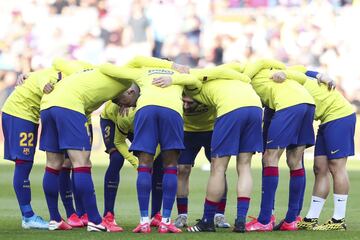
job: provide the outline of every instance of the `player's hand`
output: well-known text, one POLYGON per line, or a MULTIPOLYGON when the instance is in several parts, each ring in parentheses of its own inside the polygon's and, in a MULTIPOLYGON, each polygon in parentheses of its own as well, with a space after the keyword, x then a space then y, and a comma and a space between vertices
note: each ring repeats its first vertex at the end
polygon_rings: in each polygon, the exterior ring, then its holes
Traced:
POLYGON ((28 78, 28 74, 24 73, 21 73, 17 78, 16 82, 16 86, 22 85, 27 78, 28 78))
POLYGON ((329 75, 325 74, 323 74, 319 73, 316 77, 318 81, 318 84, 321 84, 322 83, 327 85, 328 86, 328 90, 330 91, 335 89, 336 88, 336 84, 335 80, 332 79, 329 75))
POLYGON ((43 91, 46 95, 47 94, 51 93, 53 91, 54 87, 51 83, 48 83, 44 86, 43 91))
POLYGON ((280 71, 275 73, 269 78, 271 79, 275 82, 280 83, 284 82, 286 79, 286 74, 284 72, 280 71))
POLYGON ((179 72, 180 73, 187 73, 188 75, 190 68, 188 66, 175 63, 173 63, 171 68, 174 70, 179 72))
POLYGON ((152 84, 159 87, 164 88, 170 86, 172 83, 172 78, 168 76, 160 76, 162 77, 155 78, 153 79, 152 84))
POLYGON ((132 157, 127 159, 130 164, 136 169, 137 169, 139 164, 139 160, 134 156, 132 157))
POLYGON ((130 108, 128 107, 126 107, 122 105, 120 105, 119 109, 119 113, 121 117, 125 117, 129 115, 129 112, 130 108))

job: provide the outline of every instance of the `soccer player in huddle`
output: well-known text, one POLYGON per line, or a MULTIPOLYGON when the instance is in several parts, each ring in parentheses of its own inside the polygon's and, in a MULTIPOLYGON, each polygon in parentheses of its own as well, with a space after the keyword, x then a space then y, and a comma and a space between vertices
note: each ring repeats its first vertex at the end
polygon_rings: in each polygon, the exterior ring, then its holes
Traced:
POLYGON ((119 102, 122 106, 130 107, 137 106, 134 123, 134 139, 129 150, 136 152, 139 162, 137 185, 138 198, 141 218, 139 224, 132 232, 148 233, 151 232, 148 210, 149 200, 151 188, 151 170, 157 145, 160 144, 162 157, 164 166, 163 187, 163 199, 162 220, 157 231, 161 233, 166 233, 170 232, 177 233, 182 232, 172 224, 170 218, 173 205, 176 196, 177 182, 177 162, 180 150, 184 150, 183 137, 182 103, 181 98, 184 85, 193 85, 198 87, 202 83, 195 78, 185 74, 181 74, 171 70, 172 62, 164 60, 158 60, 164 63, 161 67, 151 66, 140 68, 135 68, 130 65, 121 68, 111 64, 106 64, 100 67, 101 72, 109 76, 119 78, 131 79, 135 82, 130 89, 123 94, 119 102), (165 88, 161 88, 154 85, 162 76, 167 79, 172 78, 174 85, 165 88))
MULTIPOLYGON (((184 112, 183 116, 184 120, 184 140, 185 150, 181 152, 178 164, 178 181, 177 202, 178 216, 175 221, 175 225, 178 227, 187 227, 188 211, 189 179, 192 167, 194 166, 195 159, 202 147, 203 147, 207 159, 211 162, 211 140, 216 114, 216 108, 202 104, 193 99, 189 96, 183 95, 183 100, 184 104, 183 106, 184 112)), ((226 183, 225 191, 220 203, 217 208, 214 221, 216 227, 225 228, 229 228, 230 224, 226 222, 224 215, 226 205, 227 187, 226 183)))
POLYGON ((310 208, 305 218, 298 225, 299 229, 324 231, 331 230, 346 230, 345 215, 349 189, 349 180, 346 168, 347 156, 354 156, 354 137, 356 121, 356 117, 353 108, 347 100, 336 90, 329 89, 333 82, 327 75, 312 71, 307 71, 305 67, 301 66, 295 66, 294 69, 298 70, 310 77, 328 84, 320 84, 315 80, 309 78, 305 81, 301 82, 314 99, 316 107, 315 116, 315 120, 320 120, 320 125, 317 132, 314 155, 314 169, 315 179, 311 201, 310 208), (318 219, 330 190, 330 185, 329 172, 333 179, 334 203, 334 210, 332 218, 324 224, 318 225, 318 219))
POLYGON ((312 124, 315 108, 313 99, 304 87, 296 81, 291 79, 306 79, 305 75, 295 71, 288 70, 288 80, 281 84, 275 82, 270 78, 277 68, 283 69, 287 68, 283 63, 277 62, 278 63, 265 69, 256 68, 256 64, 250 65, 243 72, 251 78, 251 84, 265 105, 276 111, 271 121, 268 131, 264 155, 263 156, 263 169, 261 206, 258 218, 246 224, 246 231, 272 231, 274 226, 274 218, 272 218, 272 212, 279 178, 278 161, 286 148, 287 164, 290 170, 289 199, 288 210, 285 218, 279 230, 296 230, 296 220, 299 210, 299 204, 301 197, 301 193, 305 183, 305 173, 302 164, 302 158, 305 148, 314 145, 314 134, 312 124))
MULTIPOLYGON (((88 231, 111 231, 108 227, 107 222, 103 221, 98 211, 94 191, 94 187, 91 176, 91 165, 90 156, 91 144, 88 124, 86 116, 90 114, 105 102, 115 98, 124 91, 131 85, 131 80, 114 78, 101 73, 97 68, 73 74, 59 82, 55 89, 41 101, 41 109, 42 131, 40 143, 40 149, 46 151, 47 159, 46 170, 44 176, 44 190, 50 214, 50 218, 49 229, 53 230, 58 229, 68 229, 67 225, 62 219, 58 210, 59 172, 62 166, 64 159, 64 151, 67 151, 73 166, 73 179, 76 190, 84 205, 85 211, 88 215, 89 221, 87 227, 88 231)), ((65 68, 69 67, 68 65, 60 64, 54 66, 57 68, 65 68)))
MULTIPOLYGON (((115 200, 120 179, 119 171, 120 171, 125 158, 136 168, 138 167, 138 159, 129 151, 129 147, 125 140, 128 139, 131 143, 133 140, 133 126, 135 111, 130 109, 128 114, 119 114, 120 110, 119 106, 111 101, 108 101, 105 105, 105 107, 101 114, 100 123, 104 142, 109 154, 110 162, 105 175, 104 184, 104 200, 105 204, 104 209, 104 219, 108 221, 117 228, 114 216, 114 210, 115 200)), ((158 147, 154 158, 155 158, 152 174, 152 198, 151 205, 152 209, 151 214, 152 219, 150 225, 157 228, 161 220, 161 215, 160 213, 162 201, 162 184, 163 170, 160 152, 160 148, 158 147)))
POLYGON ((205 81, 200 92, 195 94, 190 88, 186 92, 196 100, 208 106, 215 107, 217 116, 214 127, 211 143, 211 171, 207 188, 203 217, 196 225, 188 228, 190 232, 215 232, 214 217, 217 207, 220 202, 225 190, 225 174, 231 155, 237 156, 237 170, 239 175, 237 185, 237 217, 234 228, 234 232, 244 232, 246 217, 249 206, 251 190, 252 190, 252 180, 250 168, 253 152, 262 152, 261 129, 262 115, 261 102, 250 84, 250 79, 246 76, 236 71, 226 67, 221 66, 210 69, 191 69, 190 73, 205 81))
MULTIPOLYGON (((5 149, 4 154, 4 158, 15 162, 15 168, 13 182, 14 188, 22 215, 22 227, 26 229, 34 228, 43 229, 48 229, 48 223, 39 216, 34 213, 31 206, 31 192, 29 176, 32 168, 38 135, 37 133, 40 114, 40 101, 44 94, 48 94, 54 89, 54 85, 65 76, 82 69, 89 67, 89 64, 77 61, 71 61, 72 67, 65 72, 58 71, 54 68, 49 68, 30 73, 27 79, 19 86, 13 92, 6 101, 2 110, 2 126, 5 140, 4 145, 5 149)), ((57 61, 64 61, 59 59, 57 61)))

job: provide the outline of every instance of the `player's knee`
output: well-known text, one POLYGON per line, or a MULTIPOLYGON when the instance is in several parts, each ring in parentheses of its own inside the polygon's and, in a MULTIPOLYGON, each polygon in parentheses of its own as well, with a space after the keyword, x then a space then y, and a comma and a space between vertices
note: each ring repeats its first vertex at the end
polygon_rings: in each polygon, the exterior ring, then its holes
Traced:
POLYGON ((330 160, 329 163, 329 169, 331 173, 333 176, 339 174, 344 174, 342 173, 346 172, 346 168, 344 163, 339 159, 340 160, 330 160))
POLYGON ((279 157, 279 152, 280 151, 271 149, 272 150, 266 149, 266 150, 263 156, 263 163, 264 167, 271 166, 276 166, 278 165, 279 157))
POLYGON ((313 169, 314 175, 317 176, 328 176, 326 175, 330 172, 329 171, 328 167, 320 164, 314 164, 313 169))
POLYGON ((72 167, 72 163, 71 163, 70 159, 66 158, 63 163, 62 167, 65 168, 71 168, 72 167))
POLYGON ((178 176, 179 178, 183 178, 184 179, 189 178, 191 171, 192 166, 191 165, 187 165, 181 164, 182 165, 178 165, 178 176))

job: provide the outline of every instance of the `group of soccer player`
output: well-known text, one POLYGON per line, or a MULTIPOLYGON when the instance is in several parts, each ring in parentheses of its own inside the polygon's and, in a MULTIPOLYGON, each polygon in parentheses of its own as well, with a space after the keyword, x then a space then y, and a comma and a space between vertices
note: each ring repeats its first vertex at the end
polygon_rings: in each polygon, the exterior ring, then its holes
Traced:
POLYGON ((346 168, 347 157, 354 155, 354 137, 356 118, 353 108, 348 102, 334 87, 334 82, 327 75, 308 70, 303 66, 288 66, 276 60, 262 59, 244 64, 233 62, 210 68, 194 69, 163 59, 138 56, 122 66, 107 63, 95 66, 85 62, 60 59, 54 60, 52 67, 30 73, 8 98, 2 110, 2 121, 5 143, 4 158, 15 162, 13 185, 22 215, 22 227, 55 230, 69 230, 75 227, 87 227, 88 231, 123 232, 115 220, 114 210, 121 169, 126 158, 138 171, 136 185, 140 214, 140 223, 132 232, 139 233, 150 233, 152 227, 157 227, 160 233, 180 233, 185 226, 189 232, 215 232, 216 227, 223 228, 231 227, 224 217, 227 192, 226 172, 231 156, 236 156, 237 184, 237 211, 233 232, 259 231, 328 230, 346 230, 345 215, 349 184, 346 168), (104 179, 104 212, 102 217, 98 210, 92 177, 90 156, 92 140, 91 113, 104 104, 104 109, 100 117, 100 123, 109 163, 104 179), (189 177, 196 157, 202 147, 211 165, 202 218, 193 226, 188 226, 188 211, 189 177), (49 222, 34 213, 30 204, 31 196, 29 176, 33 164, 40 118, 41 122, 40 150, 46 151, 46 165, 43 181, 43 187, 50 216, 49 222), (285 150, 290 174, 288 210, 285 217, 276 225, 274 210, 275 195, 279 179, 278 161, 285 150), (262 152, 262 188, 260 212, 258 217, 250 222, 246 220, 252 194, 251 160, 255 152, 262 152), (304 219, 300 218, 305 188, 304 149, 315 145, 314 169, 315 179, 309 212, 304 219), (330 173, 332 177, 334 189, 334 215, 328 222, 321 224, 317 221, 330 190, 330 173), (58 209, 58 197, 60 193, 68 220, 63 219, 58 209), (170 219, 175 199, 179 214, 173 223, 170 219), (315 141, 313 119, 321 121, 315 141), (152 207, 149 215, 150 194, 152 207), (132 143, 129 149, 127 140, 132 143))

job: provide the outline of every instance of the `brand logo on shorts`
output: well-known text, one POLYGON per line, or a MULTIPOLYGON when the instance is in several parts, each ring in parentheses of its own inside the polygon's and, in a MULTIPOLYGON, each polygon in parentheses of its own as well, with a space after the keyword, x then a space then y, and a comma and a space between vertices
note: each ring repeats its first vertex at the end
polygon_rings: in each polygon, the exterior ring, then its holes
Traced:
POLYGON ((340 149, 338 149, 334 151, 331 151, 331 154, 333 154, 337 153, 340 149))
POLYGON ((268 140, 266 143, 268 144, 274 141, 272 140, 268 140))
POLYGON ((28 148, 24 148, 23 151, 24 156, 25 155, 29 155, 30 153, 30 149, 28 148))

